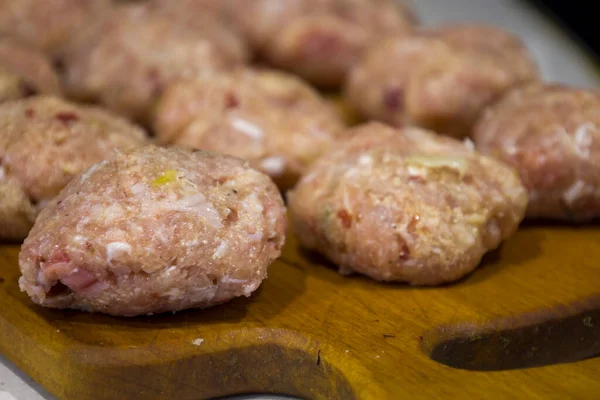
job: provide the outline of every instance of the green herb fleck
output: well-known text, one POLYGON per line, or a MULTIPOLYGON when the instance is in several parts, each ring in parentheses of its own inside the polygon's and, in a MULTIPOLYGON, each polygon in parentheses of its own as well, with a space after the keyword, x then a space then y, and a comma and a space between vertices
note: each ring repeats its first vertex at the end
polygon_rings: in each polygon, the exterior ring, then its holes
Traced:
POLYGON ((151 186, 158 187, 163 186, 171 182, 173 182, 177 180, 177 171, 173 170, 167 170, 160 176, 151 182, 151 186))

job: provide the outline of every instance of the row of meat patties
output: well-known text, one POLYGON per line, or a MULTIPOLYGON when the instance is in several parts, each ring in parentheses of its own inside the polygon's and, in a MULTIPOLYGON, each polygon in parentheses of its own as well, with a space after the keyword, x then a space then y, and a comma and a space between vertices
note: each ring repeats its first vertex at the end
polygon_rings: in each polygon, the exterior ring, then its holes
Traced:
POLYGON ((129 316, 212 306, 255 291, 267 275, 267 268, 280 256, 288 230, 295 232, 302 246, 325 255, 344 274, 359 273, 378 280, 432 286, 457 281, 475 269, 484 255, 514 233, 524 218, 578 222, 594 220, 600 213, 600 91, 542 82, 535 60, 520 38, 500 28, 469 23, 423 28, 409 6, 393 0, 152 0, 135 2, 59 0, 0 0, 0 240, 23 243, 19 259, 21 288, 39 305, 129 316), (322 95, 318 88, 335 89, 343 93, 344 107, 322 95))

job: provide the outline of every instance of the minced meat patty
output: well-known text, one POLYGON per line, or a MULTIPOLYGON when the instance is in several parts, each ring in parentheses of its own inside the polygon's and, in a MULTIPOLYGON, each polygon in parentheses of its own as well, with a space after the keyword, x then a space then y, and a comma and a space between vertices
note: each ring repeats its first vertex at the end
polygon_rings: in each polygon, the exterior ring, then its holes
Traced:
POLYGON ((512 88, 539 79, 539 73, 535 63, 522 41, 512 34, 499 28, 466 24, 440 27, 432 30, 422 31, 414 35, 386 40, 370 49, 364 60, 351 73, 346 86, 346 98, 358 114, 365 118, 382 121, 398 126, 413 125, 420 126, 455 137, 463 137, 471 135, 473 125, 484 109, 512 88))
POLYGON ((267 176, 248 167, 247 163, 238 159, 209 152, 150 146, 118 154, 112 158, 97 164, 73 181, 42 212, 22 248, 19 259, 22 274, 20 285, 36 303, 52 308, 69 308, 128 316, 207 307, 226 302, 238 296, 249 296, 267 276, 267 268, 280 254, 285 238, 285 207, 277 188, 267 176))
POLYGON ((535 84, 511 92, 499 102, 487 110, 475 128, 473 138, 480 152, 494 156, 516 168, 529 192, 530 201, 526 217, 574 221, 585 221, 600 217, 600 92, 596 90, 587 90, 555 84, 535 84))
POLYGON ((4 187, 0 192, 0 239, 23 239, 32 225, 39 210, 50 200, 75 176, 97 162, 109 157, 114 150, 143 145, 146 141, 144 132, 139 128, 119 117, 100 109, 72 104, 57 98, 45 96, 35 96, 30 98, 0 104, 0 184, 4 187))
POLYGON ((254 167, 270 175, 282 189, 291 187, 310 164, 342 138, 344 124, 337 110, 314 90, 296 77, 277 71, 242 69, 235 73, 180 82, 167 88, 158 106, 155 121, 155 131, 160 142, 181 144, 189 147, 207 149, 249 160, 254 167))
POLYGON ((314 163, 287 198, 296 235, 305 247, 322 253, 337 265, 342 273, 358 272, 380 281, 397 281, 420 285, 433 285, 456 281, 476 268, 486 252, 496 248, 516 230, 524 215, 527 202, 526 191, 514 170, 493 159, 480 155, 463 143, 415 128, 396 130, 378 123, 372 123, 354 129, 352 138, 314 163))

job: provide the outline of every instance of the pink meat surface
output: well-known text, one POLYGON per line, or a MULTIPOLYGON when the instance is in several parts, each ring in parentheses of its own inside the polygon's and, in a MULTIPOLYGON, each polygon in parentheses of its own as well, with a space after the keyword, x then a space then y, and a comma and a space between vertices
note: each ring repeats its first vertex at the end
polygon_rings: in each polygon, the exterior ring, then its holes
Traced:
POLYGON ((126 316, 207 307, 225 302, 237 296, 249 296, 266 277, 267 266, 279 256, 285 237, 285 208, 277 188, 267 176, 251 169, 241 160, 208 152, 147 146, 137 150, 119 153, 109 160, 97 164, 74 180, 43 210, 22 249, 19 259, 22 273, 20 284, 36 303, 49 307, 78 309, 126 316))

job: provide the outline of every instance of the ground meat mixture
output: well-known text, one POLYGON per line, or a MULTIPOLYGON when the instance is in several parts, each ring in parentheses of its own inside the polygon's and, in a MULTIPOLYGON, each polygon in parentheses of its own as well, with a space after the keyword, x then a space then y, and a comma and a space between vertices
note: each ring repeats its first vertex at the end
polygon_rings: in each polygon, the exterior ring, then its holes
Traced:
POLYGON ((422 32, 413 36, 396 38, 385 41, 372 48, 364 60, 352 72, 347 82, 346 97, 355 110, 363 117, 382 121, 399 126, 414 125, 425 127, 440 133, 458 137, 469 136, 476 120, 484 109, 508 90, 516 86, 539 79, 537 67, 522 41, 510 33, 498 28, 476 25, 455 25, 422 32))
POLYGON ((478 149, 484 153, 495 156, 518 169, 522 179, 529 192, 530 201, 527 213, 527 218, 541 218, 574 221, 585 221, 600 217, 600 92, 596 90, 585 90, 554 84, 536 84, 513 91, 486 112, 475 128, 474 139, 478 149))
POLYGON ((147 123, 155 101, 166 84, 177 78, 194 77, 225 70, 238 63, 245 61, 247 57, 244 46, 225 28, 215 23, 199 21, 192 23, 189 19, 179 18, 177 14, 151 4, 142 3, 117 7, 114 12, 86 34, 84 38, 72 46, 65 59, 66 74, 65 81, 69 93, 77 99, 98 102, 125 116, 147 123))
POLYGON ((53 56, 59 56, 72 40, 93 21, 98 19, 111 8, 111 0, 0 0, 0 35, 4 34, 18 38, 40 49, 53 56))
POLYGON ((43 210, 22 249, 19 259, 22 274, 20 285, 36 303, 49 307, 68 308, 127 316, 206 307, 222 303, 239 296, 250 296, 266 277, 268 267, 280 254, 285 238, 285 207, 277 188, 267 176, 249 167, 245 161, 209 152, 149 146, 137 150, 119 153, 107 161, 99 163, 73 181, 43 210))
POLYGON ((11 98, 18 98, 37 93, 60 95, 61 91, 58 77, 54 70, 50 61, 42 52, 19 41, 5 37, 0 37, 0 69, 8 80, 14 79, 21 80, 21 86, 20 92, 25 94, 22 96, 14 96, 11 98), (14 78, 8 78, 12 73, 14 78))
POLYGON ((341 139, 344 128, 342 118, 334 107, 307 85, 293 76, 274 71, 242 69, 232 74, 180 82, 167 89, 159 104, 155 121, 155 131, 161 143, 176 143, 195 148, 202 148, 236 156, 250 161, 253 166, 271 176, 282 189, 291 187, 312 162, 341 139))
POLYGON ((496 248, 516 230, 524 215, 527 202, 526 191, 514 170, 490 158, 480 155, 472 149, 472 143, 464 144, 453 139, 415 128, 396 130, 377 123, 371 123, 354 129, 351 140, 316 161, 287 198, 297 237, 304 246, 322 253, 339 266, 341 273, 359 272, 380 281, 397 281, 420 285, 432 285, 456 281, 477 267, 484 253, 496 248))
POLYGON ((238 25, 256 51, 273 64, 293 72, 319 86, 328 87, 339 87, 343 81, 347 72, 362 56, 366 48, 381 39, 390 35, 403 35, 410 32, 415 22, 414 16, 407 6, 396 0, 276 0, 225 0, 232 18, 238 25))
POLYGON ((134 146, 139 146, 145 143, 145 135, 143 131, 121 118, 99 109, 75 105, 53 97, 36 96, 21 100, 6 102, 0 105, 0 239, 22 240, 33 223, 39 209, 55 196, 75 176, 88 168, 93 164, 106 158, 116 149, 123 149, 134 146))

